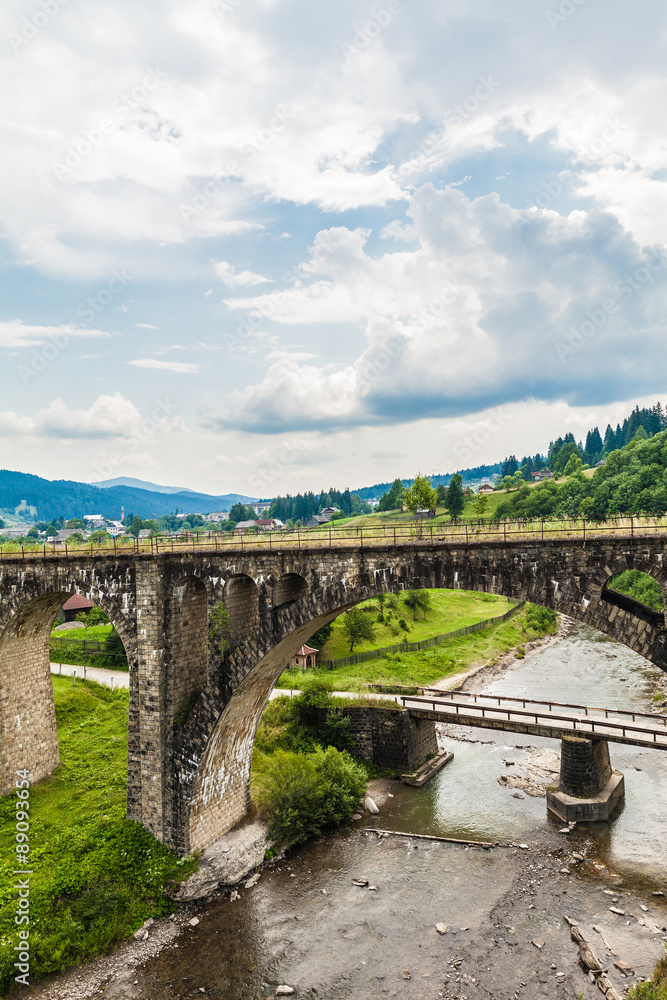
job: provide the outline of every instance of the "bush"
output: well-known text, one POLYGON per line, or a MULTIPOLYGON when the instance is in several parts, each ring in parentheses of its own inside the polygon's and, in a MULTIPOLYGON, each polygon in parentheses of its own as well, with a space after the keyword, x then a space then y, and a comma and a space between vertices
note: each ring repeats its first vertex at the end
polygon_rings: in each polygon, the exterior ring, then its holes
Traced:
POLYGON ((543 634, 556 634, 558 621, 557 613, 551 609, 529 603, 526 606, 524 614, 526 625, 534 631, 543 634))
POLYGON ((346 753, 330 747, 326 750, 319 749, 310 755, 300 755, 279 749, 267 759, 261 782, 258 799, 269 816, 269 835, 275 844, 302 842, 330 827, 337 826, 351 816, 364 792, 366 779, 365 771, 346 753))
POLYGON ((628 994, 629 1000, 667 1000, 667 954, 656 963, 651 982, 638 983, 632 988, 628 994))

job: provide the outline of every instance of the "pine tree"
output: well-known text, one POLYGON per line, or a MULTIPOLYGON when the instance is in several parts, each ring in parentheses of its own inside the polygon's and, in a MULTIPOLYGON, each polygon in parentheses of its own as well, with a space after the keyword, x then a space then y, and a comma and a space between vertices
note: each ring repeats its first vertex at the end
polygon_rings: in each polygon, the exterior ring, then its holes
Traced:
POLYGON ((459 474, 455 474, 451 479, 445 504, 449 514, 454 519, 458 518, 463 510, 465 501, 463 496, 462 479, 459 474))

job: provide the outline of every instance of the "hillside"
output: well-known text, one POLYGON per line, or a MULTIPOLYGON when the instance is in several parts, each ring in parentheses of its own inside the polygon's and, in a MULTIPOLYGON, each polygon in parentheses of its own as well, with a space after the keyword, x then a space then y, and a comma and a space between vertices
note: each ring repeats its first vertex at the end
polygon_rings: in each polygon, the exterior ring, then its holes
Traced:
POLYGON ((640 433, 622 448, 612 451, 607 457, 605 465, 596 469, 591 477, 579 471, 560 483, 553 480, 544 482, 532 488, 526 484, 506 495, 495 511, 496 518, 585 517, 600 520, 610 516, 625 514, 646 514, 661 516, 667 513, 667 431, 663 431, 650 438, 640 433))
POLYGON ((0 509, 11 512, 25 500, 28 506, 37 508, 37 520, 49 520, 62 516, 68 519, 93 513, 112 518, 119 518, 122 506, 126 515, 132 513, 144 518, 172 513, 176 508, 181 512, 192 513, 206 513, 219 510, 228 510, 236 502, 249 502, 252 498, 234 493, 216 496, 187 492, 175 494, 163 494, 148 490, 125 486, 99 487, 74 481, 60 480, 52 481, 33 475, 0 469, 0 509))

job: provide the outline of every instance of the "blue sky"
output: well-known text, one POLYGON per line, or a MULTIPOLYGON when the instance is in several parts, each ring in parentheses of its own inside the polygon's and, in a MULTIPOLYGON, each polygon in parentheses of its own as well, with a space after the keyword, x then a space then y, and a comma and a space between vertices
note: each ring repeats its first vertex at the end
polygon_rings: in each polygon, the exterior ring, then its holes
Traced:
POLYGON ((510 451, 534 452, 567 429, 577 434, 623 416, 633 404, 665 399, 667 140, 661 125, 666 96, 663 5, 571 0, 498 4, 496 0, 311 4, 297 0, 150 1, 15 0, 0 11, 3 111, 0 253, 1 463, 4 467, 91 482, 126 474, 213 492, 239 491, 255 495, 367 483, 495 460, 510 451))

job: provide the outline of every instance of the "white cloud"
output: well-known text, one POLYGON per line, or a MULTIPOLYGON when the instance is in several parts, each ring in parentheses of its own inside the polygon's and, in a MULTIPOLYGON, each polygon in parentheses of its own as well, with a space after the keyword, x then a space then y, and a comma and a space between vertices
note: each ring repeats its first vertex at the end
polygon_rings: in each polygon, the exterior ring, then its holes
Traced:
POLYGON ((426 184, 413 196, 409 212, 419 242, 414 250, 372 257, 365 249, 365 233, 335 231, 335 250, 318 256, 317 245, 331 240, 332 233, 320 234, 307 270, 312 282, 248 299, 229 301, 232 306, 258 310, 281 324, 327 323, 332 318, 365 325, 366 346, 353 363, 334 369, 302 365, 286 356, 270 366, 262 383, 233 391, 226 399, 221 423, 261 433, 309 427, 331 427, 362 423, 395 423, 427 416, 474 412, 489 403, 527 398, 614 399, 633 390, 637 394, 659 389, 667 373, 662 345, 666 334, 667 270, 663 253, 639 246, 611 214, 576 212, 565 218, 551 211, 515 211, 492 195, 471 200, 456 189, 437 190, 426 184), (637 336, 652 359, 651 367, 642 363, 633 344, 637 336), (598 381, 592 391, 591 371, 598 381))
POLYGON ((136 432, 141 425, 142 417, 137 408, 119 392, 108 395, 100 395, 87 410, 70 409, 62 399, 55 399, 46 407, 40 410, 32 417, 22 417, 10 412, 0 414, 0 428, 6 435, 37 436, 50 438, 71 439, 126 437, 136 432))
POLYGON ((142 368, 162 370, 178 373, 191 374, 197 374, 200 370, 200 365, 195 363, 163 361, 147 358, 132 360, 126 364, 142 368))
POLYGON ((51 326, 32 325, 26 324, 19 320, 0 321, 0 348, 22 348, 43 345, 50 341, 55 343, 60 349, 72 339, 109 337, 109 333, 102 330, 78 328, 69 325, 51 326))
POLYGON ((134 324, 138 328, 153 330, 157 330, 160 328, 155 325, 147 323, 140 323, 142 322, 134 324))
POLYGON ((238 273, 233 265, 225 261, 220 261, 215 266, 216 275, 227 285, 231 287, 262 284, 272 282, 272 280, 249 270, 244 270, 238 273))

